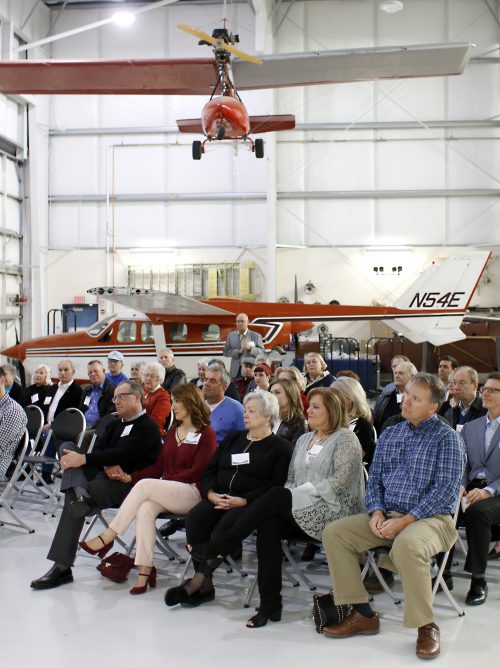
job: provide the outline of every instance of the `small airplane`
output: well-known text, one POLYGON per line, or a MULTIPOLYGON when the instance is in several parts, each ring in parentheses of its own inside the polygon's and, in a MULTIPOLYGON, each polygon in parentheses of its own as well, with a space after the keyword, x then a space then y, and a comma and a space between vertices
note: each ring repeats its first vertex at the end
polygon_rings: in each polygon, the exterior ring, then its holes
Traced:
POLYGON ((193 378, 196 374, 196 360, 223 356, 224 346, 228 333, 235 328, 235 317, 240 311, 248 314, 250 328, 261 333, 266 351, 289 344, 291 336, 308 330, 319 322, 372 320, 383 321, 415 343, 427 341, 436 346, 464 339, 466 335, 459 329, 480 278, 491 255, 485 251, 469 251, 452 256, 439 264, 432 264, 405 292, 393 306, 360 306, 250 302, 222 298, 199 301, 178 295, 133 288, 99 287, 87 291, 93 295, 137 311, 135 316, 113 315, 98 322, 85 331, 40 337, 3 350, 2 354, 23 364, 27 372, 32 373, 38 364, 48 364, 53 370, 60 359, 69 358, 75 362, 77 379, 86 380, 86 366, 91 359, 99 359, 105 364, 110 350, 119 349, 128 361, 154 361, 161 349, 168 347, 175 351, 176 365, 193 378))
MULTIPOLYGON (((293 129, 295 125, 294 115, 273 115, 249 116, 233 82, 237 81, 239 91, 389 79, 457 75, 462 73, 475 47, 468 43, 454 43, 383 47, 262 55, 259 59, 233 47, 240 39, 225 27, 214 30, 212 35, 181 23, 179 28, 199 38, 200 44, 213 45, 214 58, 192 58, 127 60, 0 60, 0 93, 17 94, 211 95, 199 119, 177 120, 179 132, 206 134, 203 142, 194 140, 191 154, 196 161, 202 158, 206 142, 226 141, 249 143, 257 158, 264 158, 263 139, 250 139, 251 134, 293 129)), ((59 38, 55 35, 40 43, 59 38)))

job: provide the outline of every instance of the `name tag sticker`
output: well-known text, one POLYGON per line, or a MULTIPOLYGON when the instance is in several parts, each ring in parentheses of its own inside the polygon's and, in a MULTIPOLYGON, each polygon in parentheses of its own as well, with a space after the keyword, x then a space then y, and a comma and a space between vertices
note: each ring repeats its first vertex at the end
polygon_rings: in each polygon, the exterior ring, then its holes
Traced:
POLYGON ((43 404, 46 405, 50 405, 52 400, 52 397, 46 397, 44 400, 43 404))
POLYGON ((397 401, 398 404, 402 402, 404 397, 403 393, 397 393, 396 397, 397 401))
POLYGON ((198 444, 199 440, 200 440, 201 434, 194 432, 188 432, 184 440, 185 445, 186 444, 194 444, 192 445, 198 444))
POLYGON ((122 437, 128 436, 130 434, 133 427, 133 425, 127 425, 123 430, 121 436, 122 437))
POLYGON ((35 394, 31 395, 31 401, 32 403, 36 403, 39 399, 39 395, 38 394, 35 394))
POLYGON ((317 456, 322 450, 324 446, 316 444, 317 445, 312 446, 308 453, 311 456, 317 456))
POLYGON ((233 466, 249 464, 250 462, 250 455, 247 451, 246 453, 242 453, 232 454, 231 457, 232 464, 233 466))
POLYGON ((457 433, 460 433, 462 430, 464 425, 462 424, 458 424, 457 423, 456 428, 457 433))
POLYGON ((91 399, 90 395, 89 395, 85 397, 84 402, 83 402, 85 406, 89 406, 90 404, 91 399))

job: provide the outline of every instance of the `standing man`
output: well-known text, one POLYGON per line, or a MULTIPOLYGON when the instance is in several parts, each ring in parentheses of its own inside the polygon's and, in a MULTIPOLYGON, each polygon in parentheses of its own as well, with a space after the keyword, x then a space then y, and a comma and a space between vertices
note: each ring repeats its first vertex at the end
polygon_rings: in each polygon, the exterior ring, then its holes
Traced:
POLYGON ((479 380, 477 371, 471 367, 467 366, 461 366, 456 369, 453 376, 453 383, 454 397, 459 403, 454 407, 450 407, 444 416, 453 429, 460 432, 465 424, 477 418, 485 415, 487 411, 484 407, 478 392, 479 380))
POLYGON ((202 392, 206 402, 211 412, 211 426, 215 430, 217 443, 221 442, 228 432, 234 430, 245 430, 243 418, 244 410, 242 404, 235 400, 225 396, 225 391, 230 381, 229 375, 226 368, 216 363, 208 366, 202 392))
POLYGON ((467 539, 467 555, 464 568, 471 573, 470 589, 466 597, 466 605, 480 605, 486 601, 488 591, 485 576, 489 548, 492 537, 492 526, 500 524, 500 373, 494 372, 489 375, 481 392, 483 408, 487 411, 485 416, 466 423, 461 434, 465 443, 467 454, 467 462, 464 480, 467 507, 463 515, 467 539))
POLYGON ((264 346, 261 335, 257 332, 252 331, 248 329, 249 318, 245 313, 239 313, 236 318, 236 330, 229 333, 226 341, 223 356, 231 358, 230 376, 233 379, 241 375, 241 366, 243 357, 251 357, 255 358, 260 354, 265 353, 264 346))
POLYGON ((378 441, 367 485, 366 505, 369 513, 343 518, 328 525, 322 534, 337 604, 351 604, 354 608, 342 623, 325 627, 322 633, 331 638, 343 638, 360 634, 378 634, 380 621, 369 605, 359 566, 359 555, 366 550, 379 546, 390 547, 390 559, 400 576, 404 592, 404 626, 418 628, 416 654, 421 659, 433 659, 440 653, 439 629, 434 622, 429 558, 451 548, 457 537, 453 519, 465 463, 465 454, 462 438, 435 415, 444 397, 444 387, 434 375, 418 372, 405 388, 402 413, 405 420, 385 432, 378 441))
POLYGON ((120 351, 114 350, 109 353, 108 358, 108 371, 105 375, 108 380, 115 386, 122 382, 127 381, 128 377, 124 374, 122 370, 124 365, 124 355, 120 351))
POLYGON ((0 366, 0 478, 4 477, 8 468, 11 463, 27 424, 27 417, 22 407, 17 402, 12 399, 6 391, 7 377, 4 368, 0 366))
POLYGON ((144 392, 138 383, 131 381, 119 384, 114 391, 114 401, 119 418, 111 422, 91 454, 82 454, 70 450, 67 443, 62 445, 64 453, 61 459, 61 467, 64 471, 60 490, 65 492, 64 507, 47 558, 55 563, 46 574, 30 583, 33 589, 47 589, 56 587, 73 581, 72 567, 76 554, 80 534, 84 524, 86 514, 92 514, 98 509, 120 506, 132 487, 129 483, 119 482, 120 472, 112 468, 120 467, 121 472, 129 473, 146 468, 155 462, 161 448, 161 440, 157 426, 143 408, 144 392))
POLYGON ((171 349, 167 348, 159 351, 159 361, 165 369, 165 378, 163 382, 163 388, 170 393, 171 389, 178 384, 182 384, 187 382, 186 374, 175 366, 174 361, 174 353, 171 349))

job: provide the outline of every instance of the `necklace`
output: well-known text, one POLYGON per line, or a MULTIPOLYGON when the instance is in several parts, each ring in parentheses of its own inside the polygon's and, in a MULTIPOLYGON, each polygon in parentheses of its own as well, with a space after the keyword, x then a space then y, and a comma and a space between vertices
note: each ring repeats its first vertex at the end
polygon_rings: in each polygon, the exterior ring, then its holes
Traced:
POLYGON ((319 444, 324 441, 327 437, 328 436, 319 436, 318 432, 314 432, 311 438, 308 446, 308 450, 309 450, 315 445, 319 444))

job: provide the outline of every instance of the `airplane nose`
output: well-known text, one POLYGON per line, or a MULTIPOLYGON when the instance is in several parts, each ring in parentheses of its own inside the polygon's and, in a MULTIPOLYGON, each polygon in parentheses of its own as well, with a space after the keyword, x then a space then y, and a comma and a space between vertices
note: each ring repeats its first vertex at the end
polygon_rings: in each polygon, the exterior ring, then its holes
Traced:
POLYGON ((18 344, 5 349, 1 351, 1 354, 6 357, 19 360, 20 361, 24 361, 25 357, 25 346, 21 344, 18 344))

